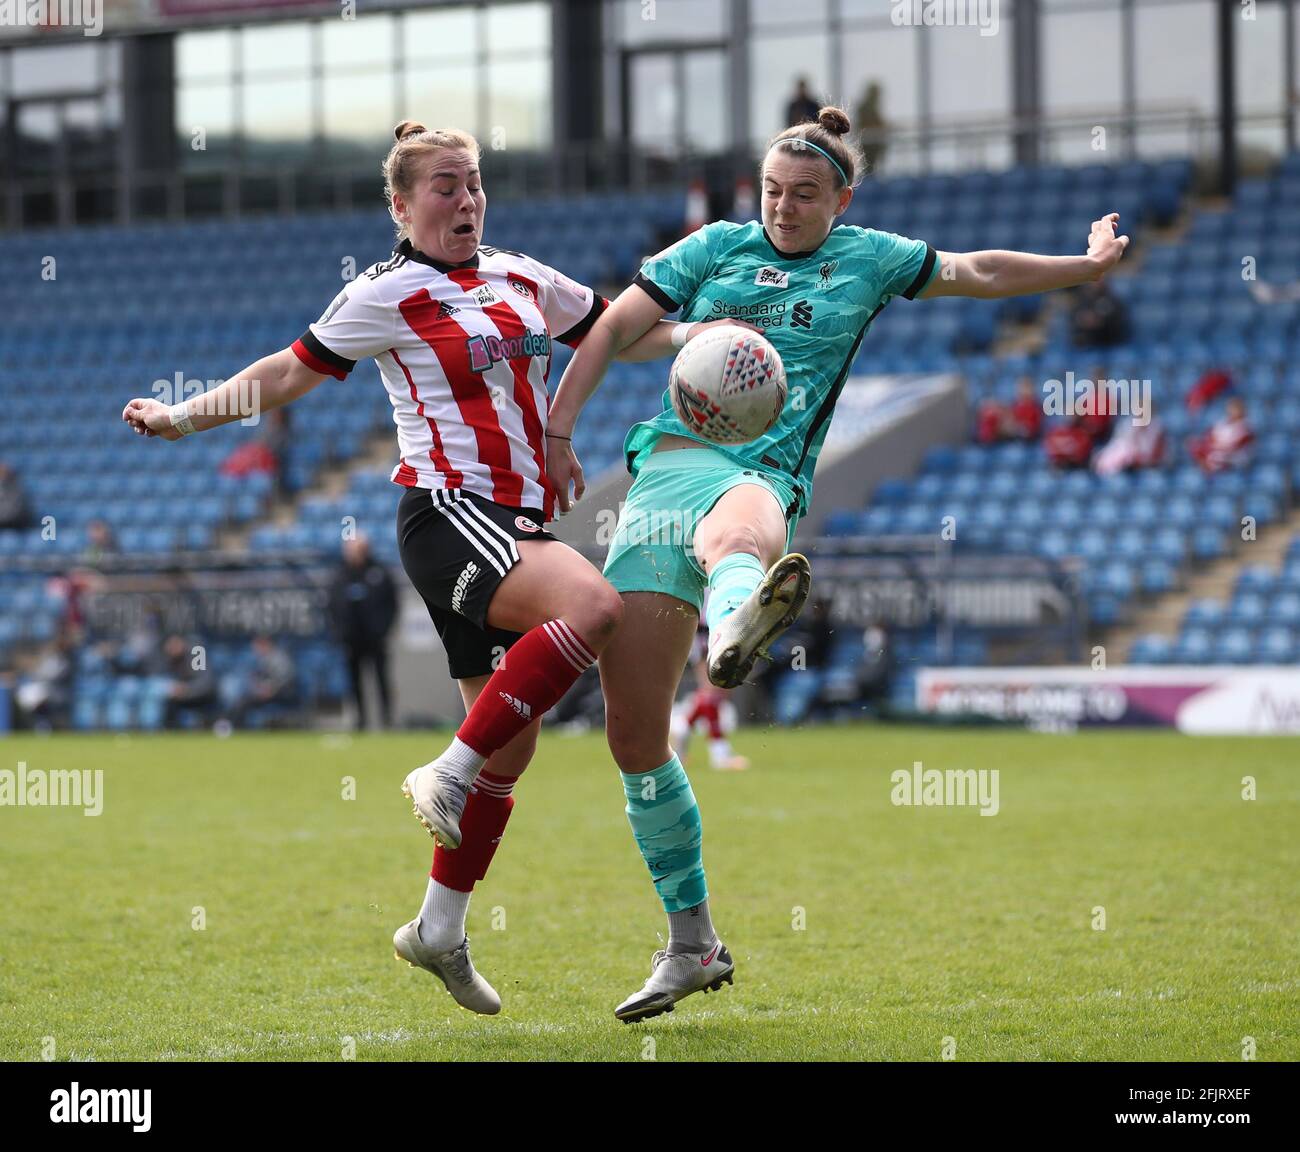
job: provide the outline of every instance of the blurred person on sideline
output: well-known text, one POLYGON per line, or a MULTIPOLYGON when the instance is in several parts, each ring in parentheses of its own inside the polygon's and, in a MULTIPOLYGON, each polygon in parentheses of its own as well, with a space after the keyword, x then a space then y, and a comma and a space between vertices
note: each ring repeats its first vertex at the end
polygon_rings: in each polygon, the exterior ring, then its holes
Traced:
POLYGON ((334 575, 329 594, 329 611, 335 633, 344 647, 356 706, 356 726, 358 730, 368 727, 364 685, 365 670, 372 667, 379 692, 381 725, 386 728, 392 725, 391 697, 388 673, 388 637, 396 618, 397 606, 395 586, 386 568, 371 556, 368 540, 363 535, 344 541, 342 563, 334 575))
POLYGON ((735 754, 728 738, 729 731, 734 728, 734 710, 727 701, 731 691, 715 687, 709 680, 707 656, 708 631, 701 620, 691 658, 689 672, 694 681, 695 688, 676 710, 673 719, 673 744, 680 759, 686 763, 692 735, 697 727, 703 726, 707 734, 710 766, 717 771, 742 771, 748 769, 750 762, 746 757, 735 754))
POLYGON ((19 677, 14 697, 21 724, 41 733, 68 726, 68 715, 75 669, 75 634, 66 629, 37 656, 28 673, 19 677))
POLYGON ((812 97, 806 77, 799 77, 796 82, 795 92, 786 106, 785 119, 786 127, 793 127, 800 124, 817 121, 820 109, 818 101, 812 97))
POLYGON ((855 121, 860 130, 859 145, 869 173, 875 174, 883 161, 887 140, 887 125, 881 109, 882 89, 879 82, 871 81, 866 86, 856 109, 855 121))
POLYGON ((296 687, 293 661, 286 650, 266 634, 258 634, 251 643, 255 661, 247 676, 241 679, 236 693, 228 708, 230 725, 235 728, 243 728, 249 710, 267 705, 292 703, 296 698, 296 687))
POLYGON ((217 698, 215 681, 204 660, 199 660, 190 643, 181 634, 172 634, 163 642, 161 675, 168 680, 164 711, 164 728, 178 728, 181 714, 187 711, 197 713, 204 726, 217 698))
POLYGON ((864 628, 863 639, 864 647, 862 659, 858 667, 857 683, 860 701, 876 710, 888 701, 893 669, 893 656, 888 631, 882 624, 874 623, 864 628))

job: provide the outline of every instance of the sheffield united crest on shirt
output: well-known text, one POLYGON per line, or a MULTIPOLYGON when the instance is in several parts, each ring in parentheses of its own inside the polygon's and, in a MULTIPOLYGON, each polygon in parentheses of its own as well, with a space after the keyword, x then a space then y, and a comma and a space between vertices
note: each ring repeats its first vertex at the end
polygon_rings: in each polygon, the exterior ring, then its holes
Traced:
POLYGON ((536 303, 537 299, 534 289, 522 279, 508 274, 507 281, 511 289, 529 301, 536 303))

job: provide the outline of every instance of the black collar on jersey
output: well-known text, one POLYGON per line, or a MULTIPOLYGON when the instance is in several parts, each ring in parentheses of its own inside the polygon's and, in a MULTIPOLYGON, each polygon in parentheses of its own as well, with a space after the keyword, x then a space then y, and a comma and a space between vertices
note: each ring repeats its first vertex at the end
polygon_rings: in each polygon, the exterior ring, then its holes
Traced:
POLYGON ((409 237, 401 241, 394 249, 395 254, 403 256, 409 260, 430 266, 444 273, 457 269, 478 268, 478 251, 469 260, 456 264, 451 264, 434 259, 414 247, 409 237))
MULTIPOLYGON (((777 248, 764 226, 762 230, 764 237, 778 258, 784 260, 794 260, 807 258, 815 254, 825 244, 825 239, 813 249, 791 253, 786 253, 777 248)), ((829 238, 829 231, 826 238, 829 238)))

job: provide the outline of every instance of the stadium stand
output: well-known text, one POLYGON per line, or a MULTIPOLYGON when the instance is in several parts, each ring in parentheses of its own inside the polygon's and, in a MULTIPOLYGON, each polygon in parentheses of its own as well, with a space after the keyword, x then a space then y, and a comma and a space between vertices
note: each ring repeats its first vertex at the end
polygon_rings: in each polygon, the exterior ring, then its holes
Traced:
MULTIPOLYGON (((1042 300, 895 302, 861 346, 854 373, 961 372, 972 412, 986 399, 1009 401, 1022 374, 1038 381, 1104 364, 1109 375, 1149 374, 1172 449, 1166 466, 1110 476, 1052 471, 1036 443, 933 448, 918 475, 880 484, 865 507, 840 509, 827 519, 817 556, 833 557, 846 540, 932 532, 944 515, 957 517, 959 548, 1080 559, 1089 617, 1096 628, 1130 620, 1153 598, 1181 586, 1196 565, 1233 552, 1241 515, 1272 525, 1288 511, 1300 468, 1291 446, 1300 426, 1300 300, 1257 301, 1231 252, 1258 252, 1257 279, 1274 285, 1300 281, 1300 155, 1291 155, 1267 178, 1243 182, 1231 209, 1188 211, 1192 164, 1181 160, 904 177, 869 183, 856 196, 844 222, 920 236, 947 250, 1005 247, 1051 252, 1079 250, 1081 227, 1103 207, 1119 210, 1138 257, 1111 285, 1133 316, 1133 338, 1120 348, 1084 352, 1071 346, 1067 315, 1042 300), (1182 398, 1211 369, 1227 369, 1261 433, 1249 468, 1208 477, 1186 457, 1181 444, 1221 414, 1222 399, 1191 413, 1182 398), (1028 323, 1043 337, 1038 352, 994 355, 998 337, 1028 323), (1186 225, 1178 240, 1146 242, 1148 230, 1186 225)), ((13 418, 0 427, 0 458, 18 470, 36 518, 28 529, 0 530, 0 656, 54 640, 68 603, 58 580, 19 561, 35 554, 84 564, 91 521, 106 523, 121 555, 147 559, 232 545, 258 557, 337 554, 340 519, 353 515, 383 561, 397 563, 391 523, 398 493, 383 470, 355 467, 389 428, 389 407, 373 363, 362 364, 344 385, 330 381, 294 405, 282 490, 298 500, 288 521, 269 474, 223 475, 223 462, 266 432, 252 425, 186 443, 182 453, 116 435, 122 402, 152 379, 213 382, 260 354, 286 345, 330 302, 341 281, 389 251, 392 225, 382 213, 368 212, 19 234, 0 238, 0 301, 15 324, 0 353, 0 401, 13 418), (74 391, 80 419, 42 426, 39 446, 30 434, 44 395, 74 391), (54 260, 37 293, 16 270, 54 260), (325 494, 319 483, 352 471, 342 495, 325 494)), ((640 259, 681 231, 685 198, 670 194, 588 196, 576 201, 493 202, 487 221, 490 243, 522 250, 610 293, 629 281, 640 259)), ((1300 636, 1300 568, 1290 565, 1267 582, 1246 568, 1232 605, 1190 613, 1176 644, 1153 638, 1134 647, 1134 660, 1295 660, 1300 636), (1262 598, 1276 593, 1278 611, 1261 620, 1262 598)), ((616 365, 585 416, 582 452, 589 476, 619 465, 626 427, 659 407, 663 365, 616 365)), ((79 656, 73 714, 77 727, 157 726, 159 684, 106 669, 85 651, 79 656)), ((861 638, 840 637, 823 671, 774 685, 778 717, 795 720, 861 661, 861 638)), ((932 638, 898 635, 892 655, 898 664, 981 663, 989 654, 980 635, 960 636, 940 654, 932 638)), ((342 696, 339 653, 323 643, 298 654, 300 697, 321 700, 342 696)), ((238 673, 238 654, 217 648, 212 658, 238 673)), ((570 353, 557 345, 551 380, 557 381, 570 353)))

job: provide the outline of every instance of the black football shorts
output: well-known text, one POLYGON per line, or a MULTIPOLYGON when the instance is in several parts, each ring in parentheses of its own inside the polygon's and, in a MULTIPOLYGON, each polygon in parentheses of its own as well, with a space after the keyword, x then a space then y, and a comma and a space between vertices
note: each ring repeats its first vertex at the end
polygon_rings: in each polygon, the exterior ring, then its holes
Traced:
POLYGON ((498 586, 519 559, 518 540, 556 540, 544 529, 541 509, 507 507, 480 496, 458 490, 436 490, 409 487, 398 502, 397 525, 400 556, 407 575, 424 600, 447 653, 450 675, 457 680, 493 672, 495 656, 508 649, 522 634, 490 627, 486 621, 489 604, 498 586))

